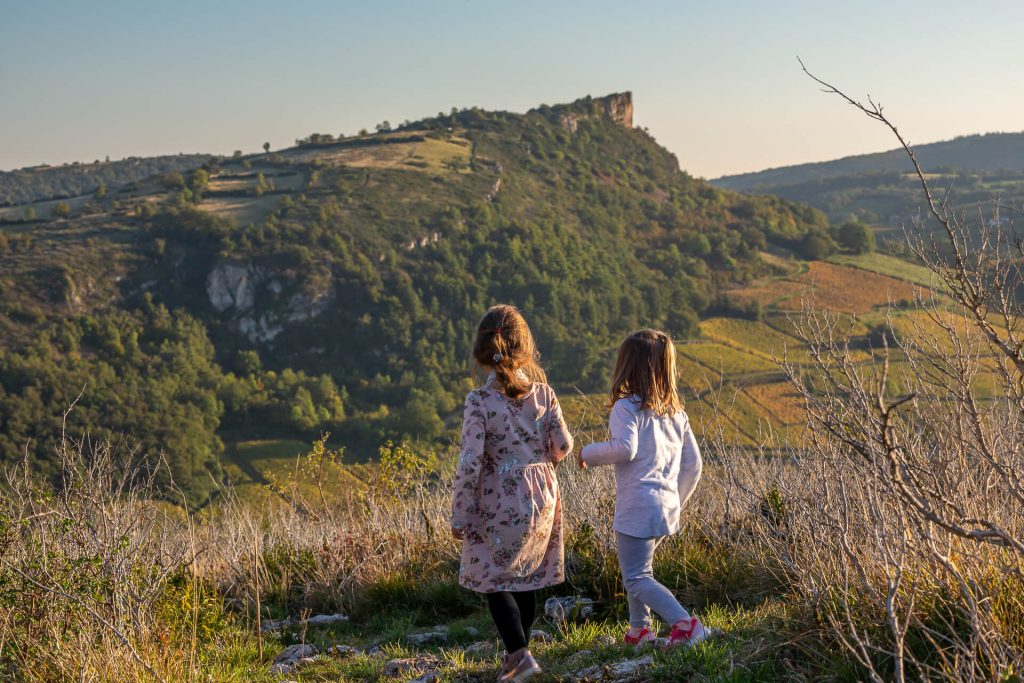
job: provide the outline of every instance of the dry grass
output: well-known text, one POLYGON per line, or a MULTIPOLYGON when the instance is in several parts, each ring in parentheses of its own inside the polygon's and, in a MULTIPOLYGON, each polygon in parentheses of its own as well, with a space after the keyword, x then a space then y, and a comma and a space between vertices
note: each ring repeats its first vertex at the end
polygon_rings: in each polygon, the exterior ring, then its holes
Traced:
MULTIPOLYGON (((331 164, 357 168, 400 169, 418 171, 434 174, 469 173, 469 164, 471 145, 467 139, 452 135, 445 139, 428 138, 421 140, 402 142, 387 142, 385 137, 380 139, 380 144, 343 145, 306 148, 297 148, 283 152, 288 159, 297 163, 310 163, 317 160, 331 164)), ((409 134, 391 134, 398 139, 410 138, 409 134)))
POLYGON ((847 313, 866 313, 877 307, 900 301, 912 301, 918 288, 912 282, 865 270, 821 261, 808 262, 807 271, 796 277, 765 280, 731 291, 732 295, 742 301, 755 301, 767 306, 799 310, 806 306, 816 309, 847 313))

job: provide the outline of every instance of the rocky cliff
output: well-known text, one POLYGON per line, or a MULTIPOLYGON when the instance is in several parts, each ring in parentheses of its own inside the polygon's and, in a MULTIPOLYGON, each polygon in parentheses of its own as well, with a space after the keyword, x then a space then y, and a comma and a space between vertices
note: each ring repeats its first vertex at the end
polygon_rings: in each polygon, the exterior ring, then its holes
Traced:
POLYGON ((627 91, 622 93, 616 93, 598 98, 587 97, 567 105, 559 105, 549 110, 557 113, 558 123, 564 128, 572 132, 576 132, 580 120, 603 116, 609 119, 616 124, 628 128, 633 128, 633 108, 632 93, 627 91))
POLYGON ((629 90, 625 92, 613 94, 604 97, 597 100, 604 108, 605 115, 609 117, 615 123, 629 128, 633 128, 633 107, 632 94, 629 90))

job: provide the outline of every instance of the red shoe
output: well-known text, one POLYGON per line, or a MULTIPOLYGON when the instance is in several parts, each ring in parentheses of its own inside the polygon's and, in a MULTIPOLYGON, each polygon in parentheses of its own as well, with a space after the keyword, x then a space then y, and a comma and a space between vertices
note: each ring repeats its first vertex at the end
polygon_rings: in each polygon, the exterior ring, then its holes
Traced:
POLYGON ((640 646, 646 643, 652 642, 657 640, 656 634, 645 626, 637 636, 630 636, 628 629, 624 637, 624 642, 629 645, 640 646))
POLYGON ((710 634, 697 617, 692 617, 688 620, 682 620, 674 625, 667 642, 667 647, 671 647, 681 645, 691 646, 706 639, 710 634))

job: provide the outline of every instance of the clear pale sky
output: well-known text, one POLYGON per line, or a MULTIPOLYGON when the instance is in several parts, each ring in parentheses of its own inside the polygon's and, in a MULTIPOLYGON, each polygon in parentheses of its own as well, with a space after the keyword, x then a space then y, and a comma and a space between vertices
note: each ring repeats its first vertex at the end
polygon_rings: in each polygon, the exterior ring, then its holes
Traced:
POLYGON ((596 1, 302 1, 224 0, 197 2, 0 0, 0 170, 45 163, 189 152, 230 154, 234 149, 256 152, 265 140, 278 149, 312 132, 350 134, 386 119, 394 123, 468 105, 515 111, 628 89, 635 93, 635 123, 646 127, 693 175, 709 177, 893 148, 895 142, 877 125, 820 91, 799 69, 797 54, 819 75, 856 94, 875 96, 912 142, 928 142, 970 133, 1024 130, 1024 40, 1024 2, 1003 0, 975 3, 947 0, 865 0, 837 3, 786 0, 698 2, 596 1))

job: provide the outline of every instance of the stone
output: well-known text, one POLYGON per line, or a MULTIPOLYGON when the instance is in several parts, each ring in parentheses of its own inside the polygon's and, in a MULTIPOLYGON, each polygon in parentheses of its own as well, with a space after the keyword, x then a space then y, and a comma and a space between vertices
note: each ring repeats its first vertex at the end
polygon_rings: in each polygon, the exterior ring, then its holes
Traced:
POLYGON ((440 674, 436 672, 429 672, 411 680, 409 683, 437 683, 440 679, 440 674))
POLYGON ((589 618, 593 613, 593 602, 590 598, 574 597, 553 597, 546 600, 544 607, 545 615, 553 624, 562 624, 568 621, 580 621, 589 618))
POLYGON ((383 668, 383 675, 389 677, 396 677, 403 674, 415 671, 422 671, 428 673, 432 672, 437 669, 440 664, 438 659, 431 655, 424 655, 415 657, 394 659, 387 661, 383 668))
POLYGON ((407 642, 414 645, 423 645, 428 643, 443 642, 447 642, 448 638, 448 628, 445 626, 437 626, 430 630, 425 632, 409 634, 405 637, 407 642))
POLYGON ((471 626, 467 626, 464 630, 466 634, 470 637, 479 637, 479 630, 471 626))
POLYGON ((601 646, 612 646, 616 644, 616 639, 610 635, 606 634, 601 634, 594 639, 594 644, 601 646))
POLYGON ((340 613, 334 614, 318 614, 307 619, 306 622, 309 626, 324 626, 340 622, 344 622, 349 620, 349 617, 340 613))
POLYGON ((654 660, 651 654, 643 657, 607 665, 597 665, 575 672, 571 677, 577 681, 622 681, 634 678, 644 669, 654 664, 654 660))
POLYGON ((294 669, 297 670, 308 666, 317 662, 317 659, 314 657, 307 657, 297 660, 294 664, 294 669))
POLYGON ((327 649, 327 654, 339 658, 348 658, 354 656, 359 653, 359 649, 348 645, 336 645, 327 649))
POLYGON ((532 629, 530 636, 531 641, 534 641, 543 643, 552 642, 554 639, 552 635, 545 631, 540 629, 532 629))
POLYGON ((291 625, 291 620, 287 618, 279 620, 267 620, 261 622, 261 632, 274 632, 279 631, 283 628, 291 625))
POLYGON ((315 646, 307 644, 298 644, 289 646, 274 659, 270 667, 270 673, 274 674, 289 673, 298 668, 300 661, 307 660, 311 660, 317 653, 315 646))
POLYGON ((479 656, 484 656, 492 654, 496 648, 491 641, 478 641, 463 648, 463 652, 468 655, 479 656))

